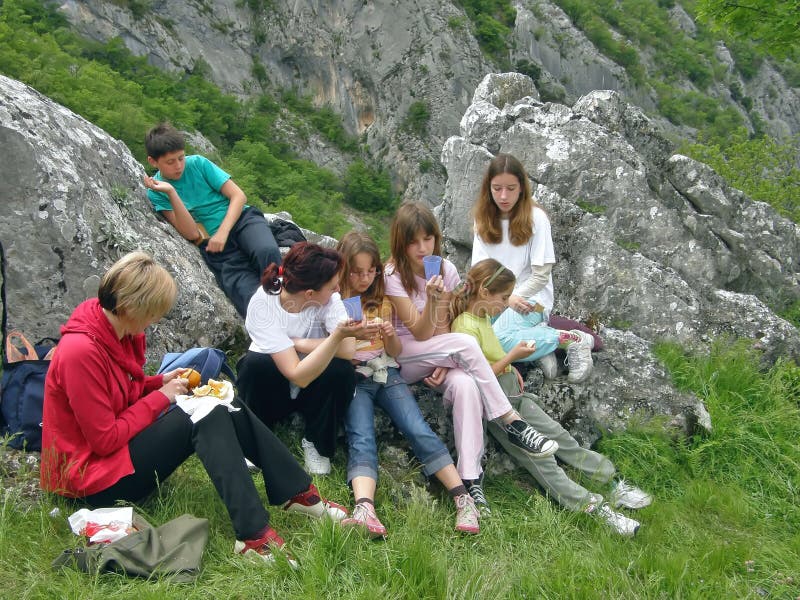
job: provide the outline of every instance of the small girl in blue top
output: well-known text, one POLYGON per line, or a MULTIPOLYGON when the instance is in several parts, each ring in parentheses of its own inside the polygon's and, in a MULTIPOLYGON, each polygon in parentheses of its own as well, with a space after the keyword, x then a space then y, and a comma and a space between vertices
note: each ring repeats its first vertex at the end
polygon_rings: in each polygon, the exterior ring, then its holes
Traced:
POLYGON ((352 516, 342 521, 342 525, 362 528, 371 538, 384 537, 387 531, 375 513, 374 500, 377 481, 378 458, 374 424, 374 405, 380 406, 409 442, 426 475, 434 475, 447 488, 457 507, 455 530, 473 534, 479 532, 478 515, 474 502, 464 486, 447 449, 425 421, 410 389, 401 376, 394 358, 401 353, 402 346, 391 322, 392 306, 384 297, 382 266, 377 245, 367 234, 351 231, 342 238, 337 248, 345 261, 339 281, 342 298, 360 297, 364 317, 369 321, 380 323, 379 336, 373 339, 358 339, 354 359, 357 375, 356 391, 344 418, 349 447, 347 478, 352 487, 356 503, 352 516))

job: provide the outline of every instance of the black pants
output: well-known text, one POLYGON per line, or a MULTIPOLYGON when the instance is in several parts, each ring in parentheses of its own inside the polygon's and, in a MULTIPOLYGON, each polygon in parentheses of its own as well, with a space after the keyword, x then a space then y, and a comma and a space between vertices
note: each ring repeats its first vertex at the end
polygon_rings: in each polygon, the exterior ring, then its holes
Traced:
POLYGON ((218 406, 196 424, 179 408, 174 408, 132 439, 128 445, 135 472, 123 478, 107 489, 84 499, 91 506, 112 506, 116 500, 136 502, 148 495, 193 453, 197 454, 228 511, 238 540, 251 539, 269 523, 269 515, 262 503, 252 477, 244 461, 245 457, 261 468, 266 492, 271 504, 280 505, 296 494, 308 489, 311 479, 284 444, 242 403, 235 399, 234 404, 241 410, 229 413, 226 407, 218 406))
POLYGON ((250 207, 245 209, 231 231, 223 251, 218 253, 207 253, 205 244, 201 248, 201 253, 207 265, 214 275, 218 284, 231 301, 239 314, 245 318, 248 304, 253 294, 260 284, 261 275, 266 267, 272 263, 281 264, 280 250, 262 212, 255 208, 250 207))
POLYGON ((299 412, 305 418, 305 438, 314 443, 321 456, 332 457, 335 450, 337 429, 355 392, 355 370, 349 360, 333 358, 327 368, 310 384, 301 390, 295 400, 290 397, 290 384, 277 367, 271 355, 250 351, 237 364, 237 386, 241 399, 254 411, 257 416, 270 426, 286 417, 293 412, 299 412))

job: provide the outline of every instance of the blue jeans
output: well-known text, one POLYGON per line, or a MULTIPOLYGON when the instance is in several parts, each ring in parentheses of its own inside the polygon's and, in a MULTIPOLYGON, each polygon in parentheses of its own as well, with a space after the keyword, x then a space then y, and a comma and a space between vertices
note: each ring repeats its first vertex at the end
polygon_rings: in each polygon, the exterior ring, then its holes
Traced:
POLYGON ((377 480, 378 468, 378 456, 374 422, 375 405, 380 406, 399 430, 410 443, 415 456, 423 465, 423 471, 429 477, 453 462, 446 447, 424 419, 414 396, 396 368, 388 368, 388 381, 384 384, 375 382, 372 378, 359 378, 354 395, 346 413, 344 422, 348 440, 349 449, 347 471, 347 482, 358 476, 365 476, 377 480))

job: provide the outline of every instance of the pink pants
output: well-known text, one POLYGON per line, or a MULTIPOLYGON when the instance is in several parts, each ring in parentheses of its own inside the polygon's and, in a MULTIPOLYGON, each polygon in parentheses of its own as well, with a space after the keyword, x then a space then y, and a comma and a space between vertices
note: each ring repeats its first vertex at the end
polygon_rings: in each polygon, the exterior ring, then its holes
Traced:
POLYGON ((401 336, 402 352, 396 359, 400 365, 403 378, 409 383, 414 383, 430 375, 436 367, 444 367, 449 369, 444 382, 436 391, 443 393, 444 401, 453 405, 453 414, 455 445, 458 455, 457 470, 462 479, 477 479, 482 472, 481 461, 484 451, 483 419, 493 420, 508 413, 512 407, 474 337, 458 333, 439 334, 425 341, 418 341, 411 336, 401 336))

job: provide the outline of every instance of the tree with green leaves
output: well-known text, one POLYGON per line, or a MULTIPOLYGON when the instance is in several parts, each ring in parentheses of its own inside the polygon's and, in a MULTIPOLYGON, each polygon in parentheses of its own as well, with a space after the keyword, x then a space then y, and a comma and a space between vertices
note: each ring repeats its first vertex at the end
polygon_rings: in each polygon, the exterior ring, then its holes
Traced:
POLYGON ((736 37, 750 40, 766 53, 779 58, 789 58, 797 55, 800 50, 800 0, 697 0, 697 13, 698 19, 708 24, 715 30, 724 32, 736 37))

